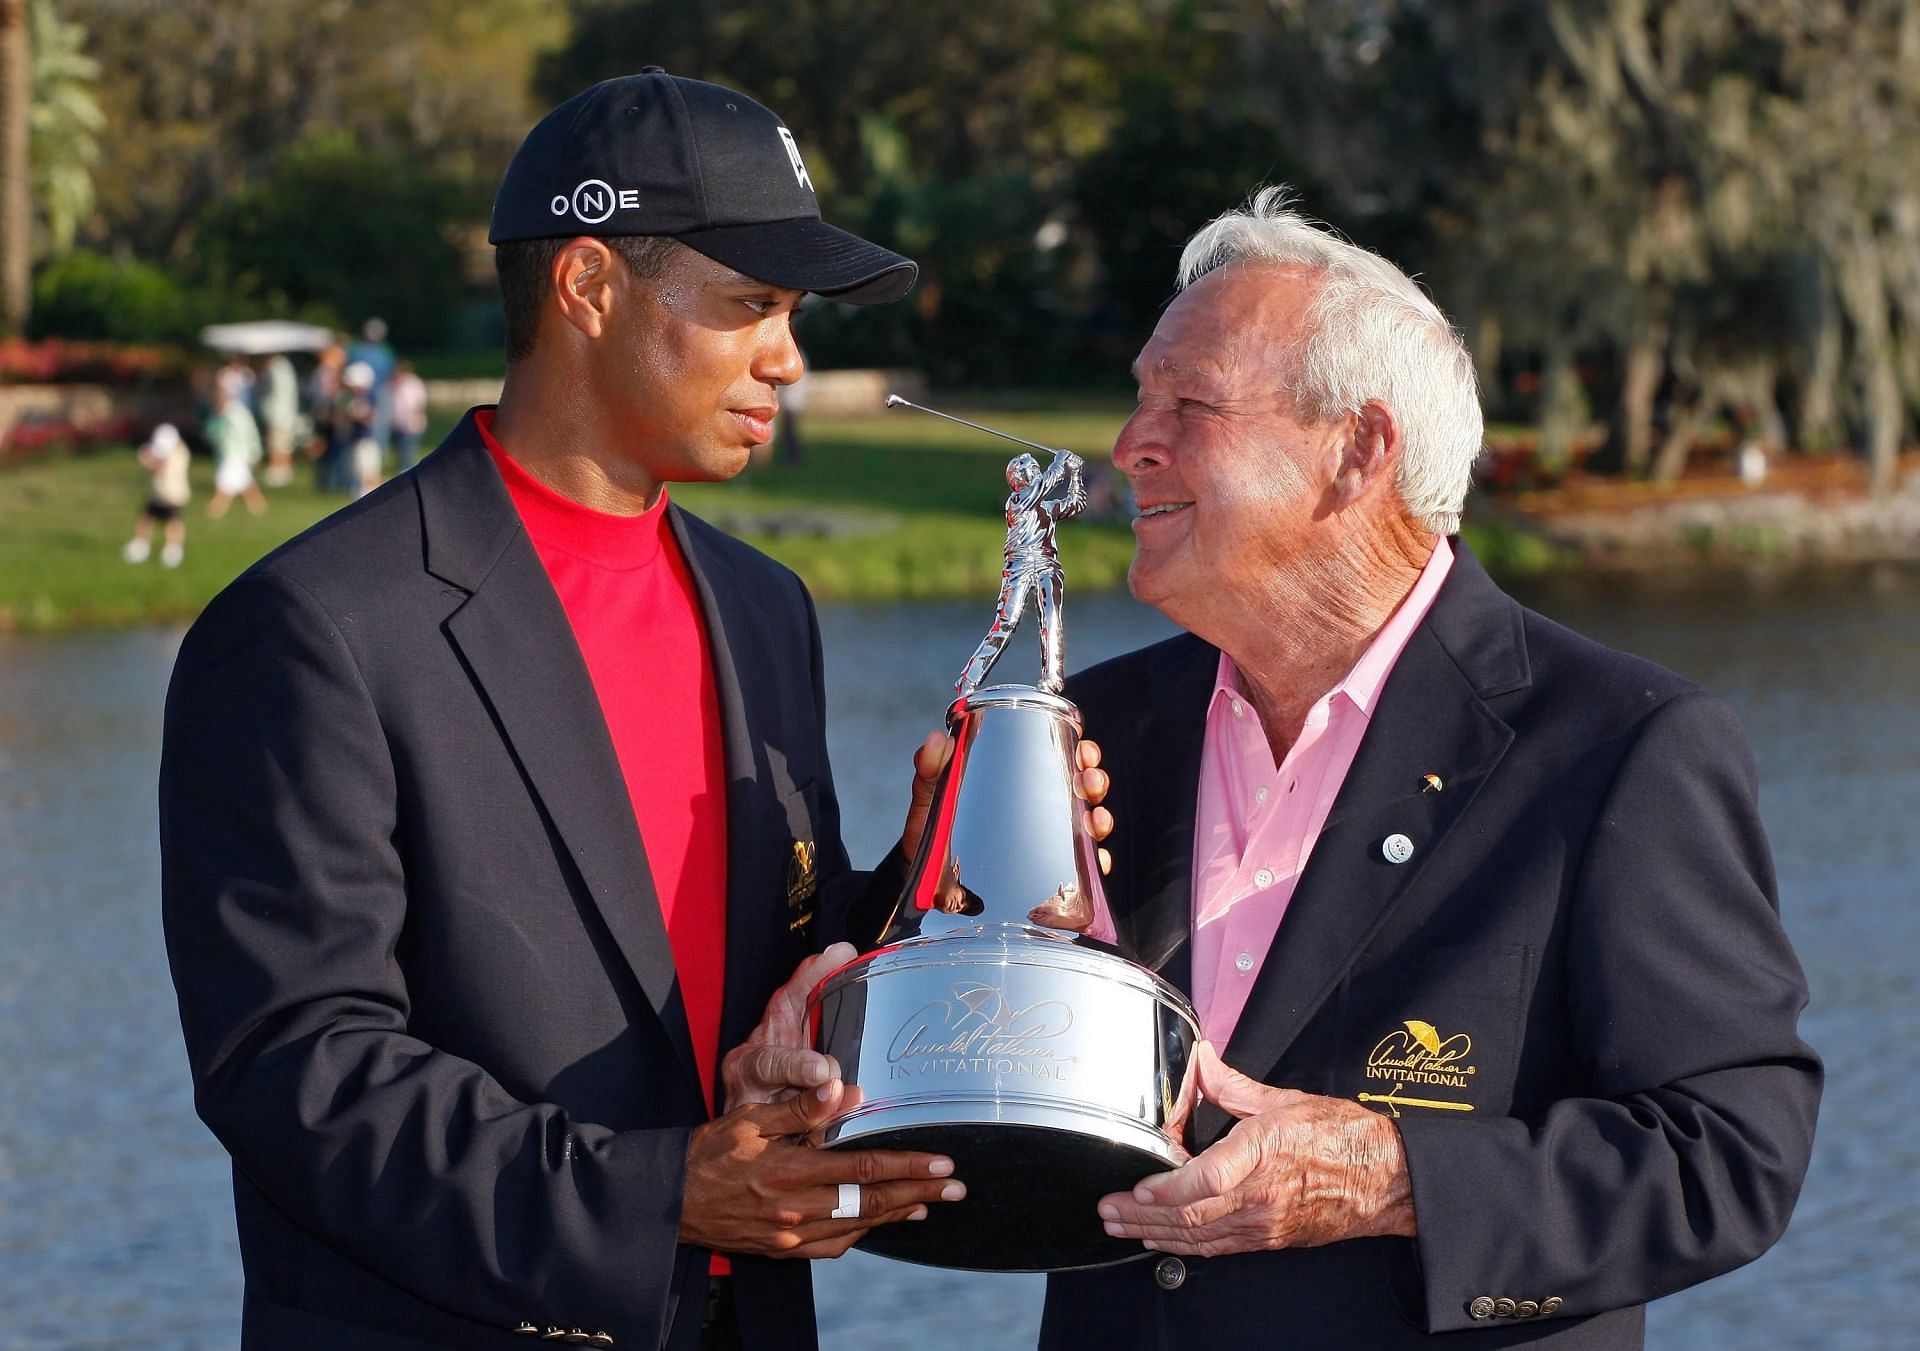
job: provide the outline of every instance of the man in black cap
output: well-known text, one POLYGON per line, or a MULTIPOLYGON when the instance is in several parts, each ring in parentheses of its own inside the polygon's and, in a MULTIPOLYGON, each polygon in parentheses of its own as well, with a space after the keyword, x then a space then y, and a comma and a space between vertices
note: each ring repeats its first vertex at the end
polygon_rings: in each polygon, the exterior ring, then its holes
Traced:
MULTIPOLYGON (((867 883, 849 871, 826 754, 819 635, 810 598, 792 573, 667 503, 667 483, 730 478, 772 433, 776 390, 801 374, 788 321, 804 292, 880 304, 908 290, 914 263, 823 223, 794 138, 772 113, 740 94, 652 69, 573 98, 536 126, 506 172, 492 219, 506 312, 509 371, 499 408, 472 409, 432 457, 257 564, 218 598, 185 638, 169 697, 160 790, 165 926, 202 1117, 231 1152, 246 1287, 243 1343, 272 1348, 508 1347, 528 1338, 621 1347, 813 1346, 808 1264, 771 1259, 838 1255, 875 1223, 910 1221, 965 1193, 946 1160, 923 1154, 817 1152, 797 1141, 842 1105, 833 1065, 796 1046, 805 992, 851 948, 802 961, 827 936, 877 933, 904 873, 898 852, 867 883)), ((904 850, 916 845, 939 742, 921 751, 904 850)))

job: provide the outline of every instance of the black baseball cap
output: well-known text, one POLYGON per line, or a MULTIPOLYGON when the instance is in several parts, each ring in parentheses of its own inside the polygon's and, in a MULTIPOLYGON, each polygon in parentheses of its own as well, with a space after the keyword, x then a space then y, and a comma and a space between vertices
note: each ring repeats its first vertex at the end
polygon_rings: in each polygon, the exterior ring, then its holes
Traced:
POLYGON ((758 281, 858 304, 884 304, 903 296, 918 275, 912 260, 823 222, 811 180, 791 133, 773 112, 740 93, 648 66, 638 74, 601 82, 557 107, 531 131, 509 164, 496 197, 488 239, 492 244, 553 237, 666 235, 758 281))

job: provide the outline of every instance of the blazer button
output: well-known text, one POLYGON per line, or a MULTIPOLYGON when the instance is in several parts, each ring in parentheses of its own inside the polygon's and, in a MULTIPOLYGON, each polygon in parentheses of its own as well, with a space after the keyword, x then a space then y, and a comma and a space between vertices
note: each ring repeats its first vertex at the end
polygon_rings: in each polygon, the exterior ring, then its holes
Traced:
POLYGON ((522 1321, 514 1330, 517 1334, 528 1335, 539 1335, 539 1328, 530 1322, 522 1321))
POLYGON ((1540 1311, 1540 1305, 1534 1301, 1526 1300, 1518 1303, 1516 1307, 1516 1315, 1523 1318, 1529 1318, 1537 1315, 1540 1311))
POLYGON ((1181 1258, 1169 1256, 1162 1259, 1154 1268, 1154 1280, 1161 1289, 1168 1291, 1176 1290, 1183 1285, 1187 1275, 1187 1270, 1181 1258))
POLYGON ((615 1344, 612 1336, 604 1331, 595 1333, 590 1340, 590 1344, 597 1347, 611 1347, 615 1344))
POLYGON ((1563 1301, 1560 1297, 1552 1296, 1541 1302, 1540 1311, 1541 1315, 1551 1315, 1557 1312, 1563 1305, 1563 1301))
POLYGON ((1517 1307, 1516 1302, 1509 1298, 1502 1297, 1495 1301, 1494 1310, 1495 1315, 1503 1318, 1513 1316, 1517 1307))
POLYGON ((1468 1311, 1471 1317, 1482 1320, 1491 1316, 1494 1312, 1495 1302, 1493 1298, 1487 1295, 1483 1295, 1471 1300, 1468 1311))

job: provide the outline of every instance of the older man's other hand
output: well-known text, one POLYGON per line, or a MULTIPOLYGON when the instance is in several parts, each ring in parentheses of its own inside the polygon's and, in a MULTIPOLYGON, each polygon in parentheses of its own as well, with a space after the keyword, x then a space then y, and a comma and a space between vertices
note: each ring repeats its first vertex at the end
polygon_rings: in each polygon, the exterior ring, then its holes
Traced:
POLYGON ((1141 1239, 1147 1248, 1200 1256, 1328 1244, 1352 1238, 1391 1235, 1412 1237, 1416 1231, 1410 1180, 1399 1132, 1390 1119, 1352 1102, 1263 1085, 1224 1065, 1207 1042, 1196 1048, 1199 1093, 1241 1119, 1224 1138, 1174 1171, 1147 1177, 1131 1192, 1103 1197, 1098 1209, 1109 1235, 1141 1239))
POLYGON ((833 1058, 810 1048, 805 1015, 807 996, 822 979, 858 954, 851 944, 837 943, 800 963, 792 977, 772 995, 762 1020, 747 1039, 724 1056, 721 1073, 726 1108, 783 1101, 806 1089, 819 1089, 838 1077, 840 1070, 833 1058))

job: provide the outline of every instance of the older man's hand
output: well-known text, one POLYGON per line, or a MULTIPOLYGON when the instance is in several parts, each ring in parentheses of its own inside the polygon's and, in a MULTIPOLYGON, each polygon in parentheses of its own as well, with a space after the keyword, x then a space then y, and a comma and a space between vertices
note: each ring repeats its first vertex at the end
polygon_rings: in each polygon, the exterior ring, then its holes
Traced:
POLYGON ((1147 1248, 1188 1255, 1212 1256, 1256 1250, 1316 1246, 1352 1238, 1389 1235, 1412 1236, 1416 1233, 1410 1180, 1399 1132, 1390 1119, 1352 1102, 1259 1084, 1225 1065, 1206 1042, 1196 1049, 1198 1093, 1241 1119, 1224 1138, 1174 1171, 1147 1177, 1131 1192, 1103 1197, 1098 1209, 1109 1235, 1141 1239, 1147 1248))

